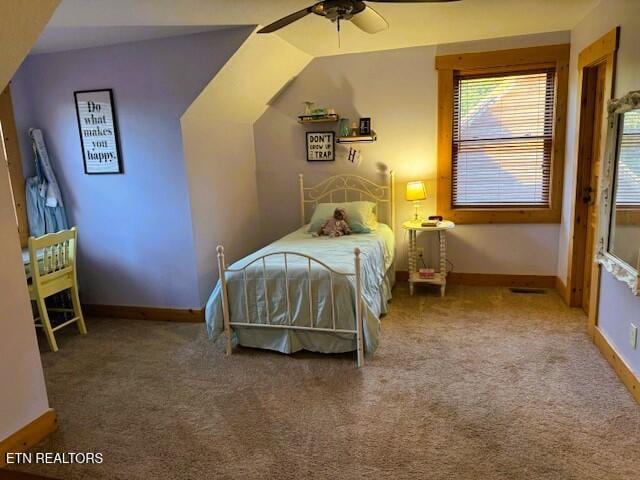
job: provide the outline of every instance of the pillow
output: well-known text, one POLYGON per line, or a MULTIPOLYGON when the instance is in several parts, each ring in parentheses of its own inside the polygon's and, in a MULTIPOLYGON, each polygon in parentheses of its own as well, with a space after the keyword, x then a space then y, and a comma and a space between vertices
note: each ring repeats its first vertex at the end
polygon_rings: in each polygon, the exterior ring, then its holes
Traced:
POLYGON ((319 231, 327 220, 332 217, 336 208, 345 208, 347 215, 347 222, 354 233, 369 233, 377 229, 377 222, 374 210, 376 206, 375 202, 363 201, 356 201, 352 202, 332 203, 319 203, 316 208, 312 216, 308 230, 311 233, 319 231))
POLYGON ((372 210, 370 213, 368 218, 366 224, 370 231, 371 232, 376 232, 378 228, 378 224, 377 215, 375 210, 372 210))

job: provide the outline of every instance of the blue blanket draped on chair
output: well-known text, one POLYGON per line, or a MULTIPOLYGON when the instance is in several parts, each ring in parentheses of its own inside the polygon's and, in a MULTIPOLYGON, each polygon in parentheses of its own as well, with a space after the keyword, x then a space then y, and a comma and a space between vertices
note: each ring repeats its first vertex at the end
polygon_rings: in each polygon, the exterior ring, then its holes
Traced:
POLYGON ((35 237, 54 232, 69 228, 67 217, 58 183, 52 168, 46 148, 41 129, 31 129, 29 133, 32 138, 36 169, 36 176, 28 178, 26 182, 26 204, 30 235, 35 237))

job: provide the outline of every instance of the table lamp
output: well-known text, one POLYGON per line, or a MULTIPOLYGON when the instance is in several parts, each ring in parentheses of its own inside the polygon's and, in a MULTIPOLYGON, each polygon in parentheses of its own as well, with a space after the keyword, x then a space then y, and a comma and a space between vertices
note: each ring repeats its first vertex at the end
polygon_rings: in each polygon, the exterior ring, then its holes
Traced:
POLYGON ((419 221, 419 216, 418 211, 419 209, 420 201, 426 199, 426 189, 423 181, 412 181, 407 183, 406 188, 406 193, 405 197, 407 201, 413 201, 415 210, 414 217, 414 221, 419 221))

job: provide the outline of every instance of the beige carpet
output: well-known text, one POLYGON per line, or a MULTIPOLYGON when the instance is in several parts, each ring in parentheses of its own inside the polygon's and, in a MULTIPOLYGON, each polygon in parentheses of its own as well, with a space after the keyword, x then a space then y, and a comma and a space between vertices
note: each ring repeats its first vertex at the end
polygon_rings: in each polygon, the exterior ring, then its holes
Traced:
POLYGON ((372 361, 358 371, 352 355, 279 354, 241 348, 225 359, 222 345, 208 342, 202 325, 122 320, 89 320, 89 335, 81 338, 71 329, 60 333, 60 353, 42 353, 51 404, 60 414, 60 430, 37 448, 44 451, 103 452, 103 465, 85 466, 72 465, 27 467, 22 469, 65 479, 345 478, 494 479, 640 479, 640 409, 585 334, 585 318, 580 311, 566 309, 557 295, 518 295, 499 288, 450 287, 444 300, 424 289, 412 298, 402 286, 396 289, 390 315, 383 319, 381 347, 372 361))

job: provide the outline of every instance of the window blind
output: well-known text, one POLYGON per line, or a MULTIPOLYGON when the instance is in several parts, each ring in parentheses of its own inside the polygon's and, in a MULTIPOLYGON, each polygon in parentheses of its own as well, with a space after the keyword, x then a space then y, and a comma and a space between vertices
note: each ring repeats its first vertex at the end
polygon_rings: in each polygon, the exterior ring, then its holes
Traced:
POLYGON ((617 176, 616 201, 616 206, 640 207, 640 111, 637 110, 624 113, 623 127, 619 150, 619 160, 617 176))
POLYGON ((452 208, 470 208, 546 207, 550 206, 550 185, 551 175, 555 71, 551 68, 540 71, 478 76, 457 76, 454 81, 452 167, 452 208))

